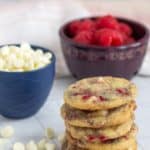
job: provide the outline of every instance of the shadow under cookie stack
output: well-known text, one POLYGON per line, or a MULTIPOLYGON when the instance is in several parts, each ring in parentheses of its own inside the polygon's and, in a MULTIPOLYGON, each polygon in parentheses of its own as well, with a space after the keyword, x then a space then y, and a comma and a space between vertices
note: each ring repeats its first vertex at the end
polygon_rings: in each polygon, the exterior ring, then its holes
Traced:
POLYGON ((64 94, 64 99, 65 103, 61 109, 61 114, 65 122, 66 128, 66 136, 64 142, 62 146, 62 150, 123 150, 137 150, 137 142, 136 140, 137 128, 134 122, 134 111, 136 107, 135 99, 137 94, 137 90, 135 85, 126 79, 110 77, 94 77, 92 78, 83 79, 71 85, 67 88, 64 94))

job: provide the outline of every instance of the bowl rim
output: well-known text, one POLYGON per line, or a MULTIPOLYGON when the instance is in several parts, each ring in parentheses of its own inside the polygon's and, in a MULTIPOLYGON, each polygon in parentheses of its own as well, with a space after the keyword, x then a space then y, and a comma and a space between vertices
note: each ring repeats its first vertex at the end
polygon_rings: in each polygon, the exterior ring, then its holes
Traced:
POLYGON ((137 25, 142 27, 145 31, 145 32, 144 36, 135 42, 130 44, 118 46, 111 46, 107 47, 106 45, 106 47, 104 46, 90 45, 78 43, 74 41, 70 38, 64 33, 64 29, 71 23, 74 21, 88 19, 95 19, 99 17, 102 17, 100 16, 88 16, 90 17, 85 17, 73 19, 65 23, 60 27, 59 32, 60 37, 65 39, 69 41, 68 42, 72 45, 76 47, 80 47, 81 48, 77 50, 84 50, 88 48, 88 49, 92 49, 92 51, 105 51, 107 48, 108 52, 109 50, 112 51, 112 49, 113 49, 120 51, 131 48, 135 48, 140 46, 147 41, 149 40, 144 40, 149 38, 150 32, 147 26, 144 24, 140 22, 130 19, 124 17, 120 17, 114 16, 118 19, 123 21, 121 22, 130 22, 134 24, 138 24, 137 25))
MULTIPOLYGON (((53 51, 49 49, 38 45, 32 44, 29 43, 29 44, 33 50, 40 49, 44 52, 50 52, 52 54, 51 63, 50 63, 43 67, 38 69, 27 71, 19 72, 15 71, 11 72, 13 71, 4 71, 0 70, 0 73, 13 74, 17 75, 18 74, 25 74, 37 72, 41 71, 49 67, 50 67, 54 66, 52 65, 55 64, 56 60, 56 57, 53 51)), ((0 49, 1 48, 5 46, 17 46, 17 47, 21 45, 22 44, 15 44, 11 43, 13 44, 8 44, 0 45, 0 49)))

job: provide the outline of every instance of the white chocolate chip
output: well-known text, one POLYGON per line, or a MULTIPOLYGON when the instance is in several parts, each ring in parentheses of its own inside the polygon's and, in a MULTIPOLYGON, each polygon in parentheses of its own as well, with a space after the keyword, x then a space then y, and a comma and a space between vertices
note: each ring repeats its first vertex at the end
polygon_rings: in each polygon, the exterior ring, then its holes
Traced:
POLYGON ((31 47, 29 43, 23 42, 25 43, 22 43, 20 48, 25 51, 27 50, 31 50, 31 47))
POLYGON ((43 51, 40 49, 38 49, 34 52, 36 52, 37 56, 39 56, 43 55, 43 51))
POLYGON ((46 143, 45 145, 45 149, 48 150, 55 150, 56 148, 55 144, 50 143, 46 143))
POLYGON ((48 139, 52 139, 55 135, 54 131, 52 130, 54 129, 48 128, 46 130, 46 136, 48 139))
POLYGON ((25 150, 25 147, 23 143, 18 142, 13 145, 13 150, 25 150))
POLYGON ((1 48, 1 52, 2 56, 5 56, 9 55, 9 47, 7 46, 5 46, 1 48))
POLYGON ((8 142, 8 140, 4 138, 0 138, 0 149, 4 149, 4 147, 8 142))
POLYGON ((92 101, 96 101, 97 99, 97 97, 95 96, 91 96, 90 99, 92 101))
POLYGON ((31 142, 27 143, 26 148, 26 150, 38 150, 37 147, 37 146, 34 141, 29 141, 31 142))
POLYGON ((0 58, 0 70, 3 70, 4 66, 4 62, 5 63, 3 59, 0 58))
POLYGON ((60 134, 57 138, 60 143, 63 143, 65 136, 64 132, 63 134, 60 134))
POLYGON ((104 81, 103 77, 99 77, 98 80, 98 82, 104 82, 104 81))
POLYGON ((48 52, 45 54, 45 56, 46 58, 51 59, 52 58, 52 54, 48 52))
POLYGON ((38 146, 38 150, 45 150, 46 140, 45 139, 41 139, 37 145, 38 146))
POLYGON ((14 134, 14 130, 12 126, 7 126, 3 128, 2 128, 0 132, 1 136, 4 138, 9 138, 13 136, 14 134))
POLYGON ((108 111, 106 110, 102 110, 101 113, 102 116, 104 116, 108 115, 108 111))

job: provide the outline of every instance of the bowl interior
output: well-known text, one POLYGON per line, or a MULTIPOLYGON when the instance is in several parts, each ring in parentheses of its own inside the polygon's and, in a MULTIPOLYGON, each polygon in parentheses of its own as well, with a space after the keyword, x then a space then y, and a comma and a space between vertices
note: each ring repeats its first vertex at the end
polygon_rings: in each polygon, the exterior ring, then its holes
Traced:
POLYGON ((119 21, 122 22, 126 23, 127 24, 132 28, 133 32, 133 36, 137 41, 144 37, 145 36, 147 31, 144 25, 141 24, 133 21, 128 21, 130 20, 118 18, 119 21))

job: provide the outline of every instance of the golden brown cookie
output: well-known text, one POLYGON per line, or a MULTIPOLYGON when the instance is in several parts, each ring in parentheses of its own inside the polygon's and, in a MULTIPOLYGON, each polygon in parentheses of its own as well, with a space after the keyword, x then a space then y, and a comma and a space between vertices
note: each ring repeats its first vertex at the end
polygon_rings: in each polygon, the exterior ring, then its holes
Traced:
POLYGON ((75 145, 70 144, 67 140, 66 138, 62 145, 61 150, 87 150, 85 149, 80 148, 75 145))
POLYGON ((135 146, 136 141, 136 137, 137 129, 134 125, 130 132, 126 135, 122 137, 112 140, 110 140, 103 142, 94 142, 96 143, 87 142, 81 139, 79 140, 77 140, 71 137, 71 136, 68 132, 66 133, 67 137, 68 144, 69 143, 73 145, 76 145, 81 148, 91 150, 89 149, 94 150, 126 150, 130 149, 135 146))
MULTIPOLYGON (((66 140, 64 144, 63 142, 62 149, 60 150, 93 150, 91 149, 84 149, 80 148, 75 145, 73 145, 66 140)), ((125 149, 124 150, 137 150, 137 143, 135 142, 134 144, 129 147, 131 148, 125 149)), ((124 149, 121 149, 119 150, 123 150, 124 149)), ((98 150, 99 150, 99 149, 98 148, 98 150)))
POLYGON ((64 99, 67 104, 75 108, 83 110, 102 110, 114 108, 128 103, 131 101, 135 100, 136 96, 137 90, 135 85, 129 81, 125 79, 120 78, 108 77, 91 77, 93 78, 88 78, 80 80, 73 84, 68 87, 64 94, 64 99))
POLYGON ((133 120, 129 120, 129 121, 123 124, 116 126, 109 127, 105 128, 96 129, 90 128, 84 128, 72 126, 68 124, 66 124, 66 128, 67 130, 73 138, 78 139, 82 139, 88 142, 103 141, 109 140, 111 139, 115 139, 123 136, 127 134, 131 129, 133 125, 133 120))
POLYGON ((108 110, 90 111, 86 111, 78 110, 73 108, 68 105, 64 104, 61 109, 61 114, 65 121, 66 122, 71 125, 74 126, 80 127, 97 128, 114 126, 127 122, 129 119, 130 121, 132 117, 133 119, 133 112, 136 106, 135 102, 134 101, 130 102, 132 103, 126 104, 117 108, 112 109, 108 110))

